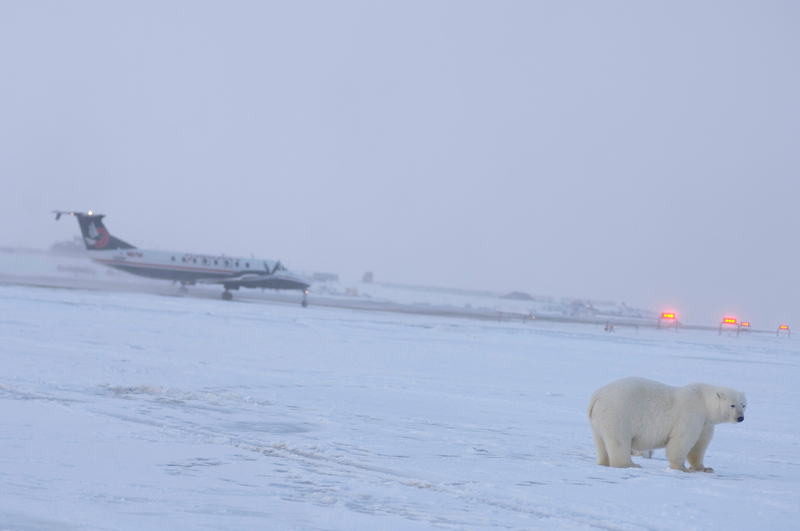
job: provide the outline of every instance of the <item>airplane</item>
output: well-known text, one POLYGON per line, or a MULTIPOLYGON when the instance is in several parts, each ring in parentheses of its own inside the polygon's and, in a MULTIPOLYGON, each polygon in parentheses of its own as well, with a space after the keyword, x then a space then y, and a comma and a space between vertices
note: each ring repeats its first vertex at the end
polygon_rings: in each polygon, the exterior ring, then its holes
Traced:
POLYGON ((222 300, 232 300, 231 290, 237 290, 241 287, 249 288, 303 290, 302 307, 308 306, 307 296, 310 284, 303 276, 288 270, 278 261, 230 257, 223 255, 210 255, 148 250, 139 249, 111 235, 102 223, 103 214, 62 211, 53 211, 58 221, 62 215, 69 215, 77 218, 89 256, 95 262, 136 275, 181 283, 181 291, 186 291, 185 285, 206 284, 221 284, 224 288, 222 300))

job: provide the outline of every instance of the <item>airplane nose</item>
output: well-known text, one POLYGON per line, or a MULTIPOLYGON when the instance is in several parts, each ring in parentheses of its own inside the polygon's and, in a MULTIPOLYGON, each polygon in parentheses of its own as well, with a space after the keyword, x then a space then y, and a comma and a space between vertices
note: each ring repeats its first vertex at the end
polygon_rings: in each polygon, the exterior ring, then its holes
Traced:
POLYGON ((738 417, 737 421, 740 422, 742 422, 744 420, 744 416, 739 416, 741 417, 738 417))

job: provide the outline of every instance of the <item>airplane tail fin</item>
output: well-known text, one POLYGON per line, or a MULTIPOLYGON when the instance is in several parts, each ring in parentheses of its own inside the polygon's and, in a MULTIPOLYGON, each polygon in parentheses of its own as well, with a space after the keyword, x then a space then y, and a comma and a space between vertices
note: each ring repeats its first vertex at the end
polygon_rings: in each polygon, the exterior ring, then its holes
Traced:
POLYGON ((100 214, 84 213, 64 211, 54 211, 57 220, 63 215, 67 214, 77 217, 86 247, 88 251, 98 250, 135 249, 135 247, 109 234, 102 222, 104 215, 100 214))

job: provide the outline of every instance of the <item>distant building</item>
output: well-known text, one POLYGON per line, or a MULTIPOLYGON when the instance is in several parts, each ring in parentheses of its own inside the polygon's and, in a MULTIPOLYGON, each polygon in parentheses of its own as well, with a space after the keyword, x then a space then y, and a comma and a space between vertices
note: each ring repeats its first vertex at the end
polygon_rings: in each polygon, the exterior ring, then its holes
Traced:
POLYGON ((365 272, 362 278, 362 282, 365 283, 373 283, 373 272, 365 272))
POLYGON ((562 297, 560 301, 563 304, 568 304, 574 306, 584 306, 588 307, 597 306, 616 306, 618 303, 611 301, 603 301, 583 299, 578 299, 566 297, 562 297))
POLYGON ((339 274, 326 273, 314 272, 312 276, 312 280, 316 282, 334 281, 338 281, 339 277, 339 274))
POLYGON ((500 298, 504 299, 521 300, 525 300, 529 301, 536 300, 532 296, 528 294, 523 292, 513 291, 513 292, 500 296, 500 298))

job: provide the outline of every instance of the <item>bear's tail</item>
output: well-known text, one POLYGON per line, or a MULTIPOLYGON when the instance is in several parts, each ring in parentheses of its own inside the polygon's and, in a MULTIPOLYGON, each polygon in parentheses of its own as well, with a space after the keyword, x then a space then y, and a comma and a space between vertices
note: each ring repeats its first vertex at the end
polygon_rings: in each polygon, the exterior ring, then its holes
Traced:
POLYGON ((592 396, 588 407, 587 414, 591 421, 593 408, 596 402, 596 397, 592 396))

